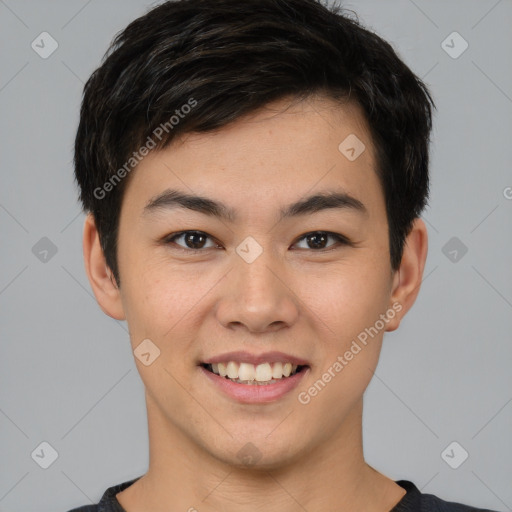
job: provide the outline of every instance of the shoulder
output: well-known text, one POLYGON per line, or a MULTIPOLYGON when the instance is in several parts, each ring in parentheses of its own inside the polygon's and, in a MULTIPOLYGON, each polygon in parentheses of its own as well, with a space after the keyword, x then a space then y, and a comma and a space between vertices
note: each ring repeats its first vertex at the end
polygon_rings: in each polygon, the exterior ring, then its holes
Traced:
POLYGON ((99 502, 100 503, 81 506, 68 511, 69 512, 125 512, 117 500, 116 494, 124 490, 141 477, 138 477, 110 487, 104 492, 99 502))
POLYGON ((446 501, 437 496, 430 494, 422 494, 419 490, 412 482, 404 480, 395 482, 399 485, 404 488, 407 492, 399 503, 395 506, 391 512, 496 512, 489 509, 478 508, 457 502, 446 501))
POLYGON ((474 507, 469 505, 456 502, 452 502, 446 501, 438 497, 428 494, 422 495, 422 510, 430 512, 430 511, 435 512, 495 512, 488 509, 483 509, 474 507))
POLYGON ((427 494, 428 495, 423 495, 422 508, 425 512, 429 511, 436 512, 495 512, 488 509, 484 509, 478 508, 468 505, 457 502, 450 502, 443 500, 436 496, 427 494))

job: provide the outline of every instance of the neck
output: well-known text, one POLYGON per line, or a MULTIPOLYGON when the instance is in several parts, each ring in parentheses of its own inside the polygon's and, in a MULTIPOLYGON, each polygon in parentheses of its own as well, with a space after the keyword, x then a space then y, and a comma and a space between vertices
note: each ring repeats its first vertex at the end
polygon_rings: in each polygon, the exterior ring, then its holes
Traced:
POLYGON ((118 500, 126 511, 156 512, 172 510, 211 512, 222 510, 229 512, 253 512, 259 510, 270 512, 295 512, 299 510, 366 510, 372 512, 386 512, 392 509, 405 493, 404 489, 366 464, 363 457, 362 438, 362 398, 333 438, 326 439, 324 444, 315 446, 307 453, 302 453, 283 465, 267 467, 239 467, 226 464, 195 443, 181 430, 171 426, 152 403, 148 400, 148 421, 150 444, 150 462, 148 472, 129 488, 117 495, 118 500))

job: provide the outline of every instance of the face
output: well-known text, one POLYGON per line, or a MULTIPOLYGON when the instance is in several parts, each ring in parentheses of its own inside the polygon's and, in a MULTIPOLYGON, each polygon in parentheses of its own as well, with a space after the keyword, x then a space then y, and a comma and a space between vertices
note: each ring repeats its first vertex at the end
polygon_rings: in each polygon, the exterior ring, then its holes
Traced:
POLYGON ((274 467, 333 442, 361 399, 377 364, 384 331, 395 329, 400 315, 392 297, 396 274, 391 272, 384 195, 375 171, 374 150, 359 108, 355 105, 340 106, 322 98, 291 105, 285 99, 214 133, 188 134, 164 150, 150 153, 138 166, 126 188, 120 219, 118 249, 120 300, 130 331, 132 350, 145 352, 147 365, 135 358, 146 392, 149 420, 172 439, 181 438, 215 459, 239 465, 245 455, 261 458, 259 463, 274 467), (177 194, 200 196, 214 202, 177 200, 177 194), (354 134, 364 145, 364 151, 357 156, 362 146, 355 145, 354 134), (233 381, 219 374, 228 371, 233 381), (237 377, 251 384, 234 382, 237 377))

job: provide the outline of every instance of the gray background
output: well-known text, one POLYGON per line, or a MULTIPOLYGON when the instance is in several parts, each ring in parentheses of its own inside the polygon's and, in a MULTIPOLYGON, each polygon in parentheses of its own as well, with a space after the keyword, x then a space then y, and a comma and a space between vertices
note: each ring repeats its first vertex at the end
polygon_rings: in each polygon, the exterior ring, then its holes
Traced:
MULTIPOLYGON (((512 188, 512 53, 512 4, 511 0, 452 1, 346 1, 365 24, 390 41, 409 66, 429 85, 437 103, 432 152, 432 191, 430 205, 423 216, 429 226, 430 244, 423 286, 416 304, 397 331, 386 334, 381 361, 366 394, 364 428, 366 461, 393 479, 411 479, 421 490, 447 499, 503 511, 512 510, 512 339, 512 188), (455 440, 470 454, 467 461, 453 470, 440 455, 455 440), (458 58, 451 58, 441 43, 455 30, 470 44, 458 58), (456 245, 442 249, 452 237, 457 237, 456 245)), ((144 0, 70 1, 0 0, 0 121, 1 161, 0 216, 1 235, 0 300, 1 343, 0 422, 0 511, 52 512, 98 501, 106 487, 141 475, 147 470, 147 431, 143 389, 130 349, 126 325, 104 316, 94 300, 84 270, 81 251, 82 217, 72 176, 72 150, 83 83, 98 64, 114 34, 152 5, 144 0), (58 49, 44 60, 30 46, 44 30, 58 42, 58 49), (43 470, 31 455, 46 440, 59 454, 53 465, 43 470), (40 252, 49 246, 43 237, 50 239, 58 252, 40 252)), ((448 41, 452 52, 461 49, 461 40, 448 41)), ((461 448, 455 448, 451 460, 460 458, 461 448)))

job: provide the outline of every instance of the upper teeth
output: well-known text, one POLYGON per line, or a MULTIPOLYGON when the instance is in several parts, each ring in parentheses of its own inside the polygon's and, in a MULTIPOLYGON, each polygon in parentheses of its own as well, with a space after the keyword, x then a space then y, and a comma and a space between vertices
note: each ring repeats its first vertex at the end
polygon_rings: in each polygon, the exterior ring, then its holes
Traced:
POLYGON ((289 376, 296 371, 298 366, 291 363, 284 363, 279 362, 273 363, 263 363, 256 366, 249 363, 229 361, 225 363, 212 364, 212 372, 231 379, 238 379, 244 381, 251 381, 255 380, 259 382, 269 381, 273 379, 279 379, 289 376))

